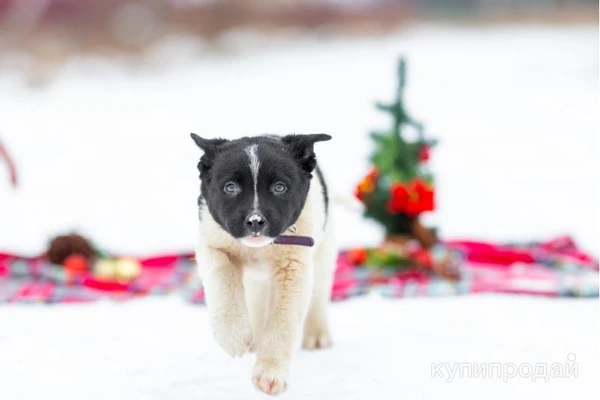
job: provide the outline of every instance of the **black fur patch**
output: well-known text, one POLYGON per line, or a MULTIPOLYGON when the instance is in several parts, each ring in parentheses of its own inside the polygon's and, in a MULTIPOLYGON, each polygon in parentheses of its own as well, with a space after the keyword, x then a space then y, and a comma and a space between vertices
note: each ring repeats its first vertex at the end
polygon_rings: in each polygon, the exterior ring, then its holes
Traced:
POLYGON ((328 215, 329 209, 329 198, 328 189, 323 175, 319 167, 317 165, 316 170, 317 178, 318 178, 322 188, 323 198, 324 198, 325 212, 325 223, 326 223, 328 215))
MULTIPOLYGON (((310 135, 287 135, 278 139, 271 136, 247 137, 230 141, 222 139, 204 139, 192 134, 192 138, 204 152, 198 165, 200 175, 202 196, 198 200, 199 207, 206 205, 216 222, 235 238, 241 238, 250 234, 245 220, 252 212, 259 211, 266 221, 264 235, 270 237, 275 237, 280 235, 296 222, 304 206, 309 190, 312 173, 316 166, 316 158, 313 147, 314 143, 331 139, 329 135, 320 134, 310 135), (256 145, 255 150, 259 163, 256 192, 258 200, 258 210, 254 210, 255 200, 254 178, 250 166, 249 148, 256 145), (231 182, 239 190, 234 193, 228 193, 225 189, 231 182), (283 193, 276 192, 275 188, 279 182, 287 187, 283 193)), ((328 201, 326 187, 321 173, 317 171, 318 178, 323 186, 326 205, 328 201)))

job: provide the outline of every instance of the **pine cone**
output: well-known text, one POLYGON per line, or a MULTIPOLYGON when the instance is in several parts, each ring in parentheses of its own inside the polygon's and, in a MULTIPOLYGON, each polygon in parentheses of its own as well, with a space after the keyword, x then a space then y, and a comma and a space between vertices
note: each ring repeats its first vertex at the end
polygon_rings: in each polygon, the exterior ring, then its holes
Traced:
POLYGON ((50 242, 49 247, 46 253, 46 259, 52 263, 61 265, 70 255, 76 254, 84 256, 90 263, 96 254, 94 249, 87 239, 77 234, 72 234, 70 235, 56 237, 50 242))

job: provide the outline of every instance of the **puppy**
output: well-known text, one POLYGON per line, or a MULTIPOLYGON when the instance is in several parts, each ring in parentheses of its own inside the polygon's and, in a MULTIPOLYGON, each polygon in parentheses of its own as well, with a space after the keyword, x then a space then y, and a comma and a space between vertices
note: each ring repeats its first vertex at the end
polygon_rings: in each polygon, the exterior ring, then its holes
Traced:
POLYGON ((257 357, 251 379, 257 389, 272 396, 287 390, 290 363, 295 343, 303 330, 302 346, 307 349, 324 348, 332 345, 326 313, 337 255, 327 187, 322 172, 318 169, 314 148, 316 142, 331 140, 331 136, 324 134, 246 137, 236 140, 204 139, 192 133, 193 140, 204 152, 199 163, 201 193, 198 200, 200 219, 199 243, 196 252, 199 273, 204 285, 210 322, 216 342, 231 356, 242 356, 251 348, 256 349, 257 357), (314 246, 275 243, 280 235, 293 236, 305 245, 308 237, 314 239, 314 246))

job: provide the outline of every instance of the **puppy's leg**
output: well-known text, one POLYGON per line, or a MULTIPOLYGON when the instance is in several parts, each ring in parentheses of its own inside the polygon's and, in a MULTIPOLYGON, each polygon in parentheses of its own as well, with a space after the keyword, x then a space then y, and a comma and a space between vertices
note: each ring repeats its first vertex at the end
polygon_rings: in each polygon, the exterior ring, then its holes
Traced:
POLYGON ((305 316, 308 305, 312 280, 310 250, 303 249, 288 253, 277 261, 272 282, 272 303, 264 330, 257 347, 257 359, 253 373, 253 384, 260 390, 267 394, 275 395, 287 390, 287 378, 294 345, 302 329, 302 322, 305 316))
POLYGON ((198 252, 199 270, 204 285, 210 322, 215 339, 226 352, 232 356, 243 356, 248 350, 252 343, 252 333, 245 301, 241 267, 235 264, 225 252, 213 249, 203 249, 198 252))
POLYGON ((244 285, 250 320, 254 341, 252 351, 256 350, 256 343, 260 340, 261 334, 264 328, 266 320, 268 309, 269 286, 267 282, 259 278, 251 277, 244 275, 244 285))
POLYGON ((309 308, 304 325, 303 348, 308 349, 325 348, 331 346, 332 342, 327 317, 327 310, 330 300, 332 284, 337 261, 337 248, 333 235, 327 234, 323 239, 315 255, 314 268, 314 280, 311 299, 309 308))

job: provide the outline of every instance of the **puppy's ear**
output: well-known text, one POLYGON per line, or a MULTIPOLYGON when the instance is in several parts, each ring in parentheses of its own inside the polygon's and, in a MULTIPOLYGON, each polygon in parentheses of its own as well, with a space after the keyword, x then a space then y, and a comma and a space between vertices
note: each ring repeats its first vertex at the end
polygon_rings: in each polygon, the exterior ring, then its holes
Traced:
POLYGON ((293 134, 284 136, 281 140, 287 147, 294 158, 300 165, 304 171, 310 173, 315 169, 317 161, 316 160, 316 156, 314 152, 314 143, 322 141, 327 141, 333 138, 329 135, 325 134, 313 134, 301 135, 293 134))
POLYGON ((219 146, 228 140, 219 138, 213 139, 205 139, 191 132, 191 137, 199 148, 200 148, 206 153, 216 152, 216 151, 219 146))
POLYGON ((191 137, 199 148, 203 150, 204 153, 199 162, 198 168, 202 175, 208 172, 212 166, 215 157, 221 145, 227 142, 227 140, 219 138, 215 139, 205 139, 191 132, 191 137))

